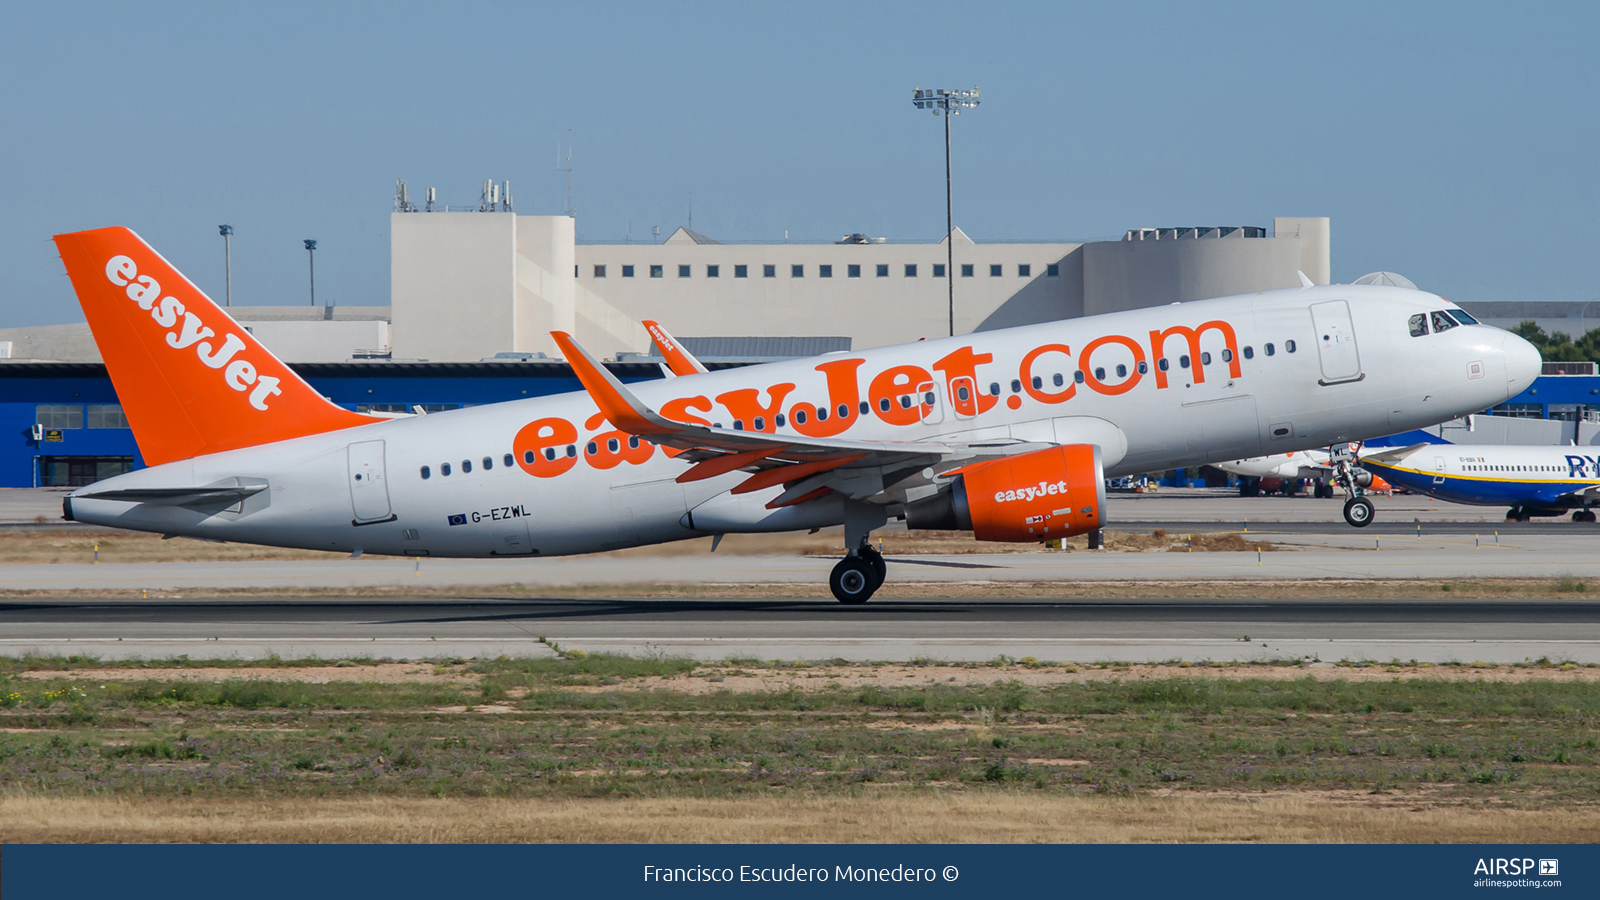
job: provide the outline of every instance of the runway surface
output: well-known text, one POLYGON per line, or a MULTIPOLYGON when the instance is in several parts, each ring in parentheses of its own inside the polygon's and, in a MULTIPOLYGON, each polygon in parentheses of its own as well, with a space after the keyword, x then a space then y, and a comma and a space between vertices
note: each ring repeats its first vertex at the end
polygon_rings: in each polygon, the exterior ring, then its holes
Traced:
POLYGON ((876 600, 857 608, 819 600, 624 600, 586 599, 486 600, 463 596, 460 600, 376 601, 277 600, 93 601, 0 604, 0 652, 154 658, 186 654, 192 658, 322 657, 422 658, 549 655, 541 636, 565 648, 714 659, 724 658, 985 661, 1001 655, 1056 661, 1317 659, 1517 662, 1535 658, 1600 663, 1600 601, 1484 601, 1080 600, 1068 601, 876 600))

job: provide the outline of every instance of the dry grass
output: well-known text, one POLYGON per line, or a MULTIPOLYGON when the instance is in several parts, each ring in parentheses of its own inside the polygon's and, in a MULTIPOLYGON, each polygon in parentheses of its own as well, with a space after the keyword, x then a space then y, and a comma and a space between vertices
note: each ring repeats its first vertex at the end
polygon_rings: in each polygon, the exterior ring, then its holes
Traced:
POLYGON ((1156 797, 1135 799, 988 793, 980 795, 869 793, 859 797, 797 798, 554 800, 354 798, 348 799, 243 800, 199 798, 62 798, 13 795, 0 799, 0 843, 67 842, 339 842, 832 843, 1065 843, 1282 842, 1592 843, 1600 839, 1600 809, 1519 810, 1498 808, 1411 809, 1402 794, 1391 794, 1385 806, 1373 806, 1365 796, 1269 796, 1252 799, 1156 797))

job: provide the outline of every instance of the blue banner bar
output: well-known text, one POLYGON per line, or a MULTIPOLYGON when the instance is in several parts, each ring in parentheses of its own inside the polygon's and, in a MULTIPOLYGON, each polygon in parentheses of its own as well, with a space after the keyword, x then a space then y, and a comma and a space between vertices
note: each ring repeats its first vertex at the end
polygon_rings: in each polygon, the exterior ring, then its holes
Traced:
POLYGON ((1600 850, 1593 846, 1193 845, 1114 846, 861 845, 739 846, 679 845, 564 846, 216 845, 9 845, 0 850, 0 892, 8 900, 101 896, 124 900, 197 896, 245 900, 374 897, 610 897, 995 896, 998 891, 1027 890, 1030 897, 1094 896, 1183 898, 1276 896, 1305 898, 1420 898, 1494 896, 1494 891, 1560 891, 1556 896, 1594 896, 1600 885, 1600 850))

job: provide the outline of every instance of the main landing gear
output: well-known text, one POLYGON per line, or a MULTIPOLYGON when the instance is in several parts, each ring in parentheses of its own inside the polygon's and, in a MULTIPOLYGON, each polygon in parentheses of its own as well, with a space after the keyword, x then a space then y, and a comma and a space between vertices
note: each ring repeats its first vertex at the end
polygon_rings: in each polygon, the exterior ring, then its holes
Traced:
POLYGON ((1345 490, 1350 495, 1343 507, 1343 516, 1350 526, 1359 528, 1369 525, 1375 517, 1375 508, 1371 501, 1362 495, 1362 490, 1355 480, 1352 470, 1354 456, 1346 446, 1331 449, 1330 460, 1334 468, 1333 481, 1345 490))
POLYGON ((887 517, 882 507, 857 501, 847 500, 845 506, 845 533, 848 555, 835 566, 830 575, 829 586, 837 601, 849 605, 864 604, 883 583, 886 577, 886 564, 880 552, 870 545, 870 531, 886 524, 887 517))
POLYGON ((1593 510, 1587 509, 1581 509, 1574 512, 1571 517, 1571 521, 1582 523, 1595 523, 1597 519, 1596 514, 1593 510))
POLYGON ((882 584, 886 577, 886 565, 881 554, 869 545, 863 545, 857 549, 856 553, 845 557, 835 566, 830 575, 830 589, 839 602, 851 605, 864 604, 882 584))

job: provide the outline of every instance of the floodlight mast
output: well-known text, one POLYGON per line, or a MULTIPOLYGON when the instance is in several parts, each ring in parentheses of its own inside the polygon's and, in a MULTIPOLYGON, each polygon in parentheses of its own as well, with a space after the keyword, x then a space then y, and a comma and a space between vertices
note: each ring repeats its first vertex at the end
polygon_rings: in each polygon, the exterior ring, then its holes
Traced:
POLYGON ((225 306, 231 307, 231 237, 233 233, 232 225, 219 225, 219 234, 225 238, 225 306))
POLYGON ((980 90, 975 86, 972 90, 914 89, 913 103, 916 108, 931 110, 934 115, 943 115, 945 143, 947 194, 947 263, 946 272, 948 292, 949 334, 954 337, 954 303, 953 290, 955 275, 953 260, 953 204, 952 193, 950 116, 959 115, 962 109, 972 109, 978 107, 980 90))
POLYGON ((310 279, 310 303, 314 308, 315 304, 315 295, 314 288, 315 284, 314 273, 314 252, 317 246, 317 241, 313 239, 306 239, 303 241, 305 248, 308 252, 309 273, 310 279))

